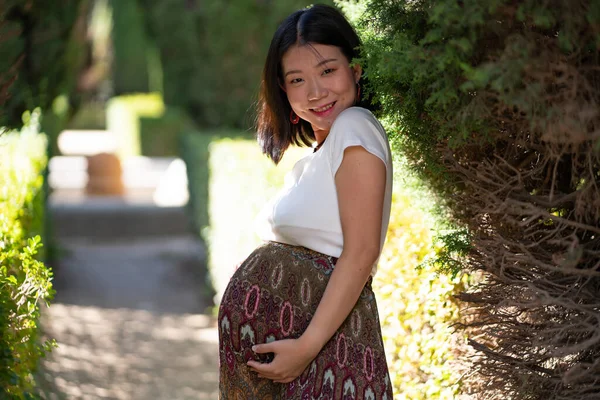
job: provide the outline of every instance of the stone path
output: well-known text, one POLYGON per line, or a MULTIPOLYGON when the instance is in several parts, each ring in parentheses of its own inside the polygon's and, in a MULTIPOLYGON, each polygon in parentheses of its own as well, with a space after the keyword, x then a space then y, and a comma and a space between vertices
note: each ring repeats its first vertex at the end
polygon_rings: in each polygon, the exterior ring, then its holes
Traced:
POLYGON ((50 308, 44 311, 43 327, 47 335, 57 340, 58 346, 43 363, 43 379, 46 389, 46 398, 53 399, 217 399, 217 334, 213 319, 206 314, 210 296, 205 290, 200 255, 201 249, 192 237, 157 238, 115 243, 92 243, 87 240, 70 240, 68 245, 63 244, 65 253, 55 272, 56 297, 50 308))
POLYGON ((71 240, 64 248, 65 254, 55 272, 56 299, 44 313, 43 327, 48 337, 55 338, 59 345, 43 363, 42 379, 47 399, 217 399, 217 333, 213 318, 206 314, 210 296, 203 288, 205 284, 199 257, 202 250, 192 237, 146 239, 137 241, 92 243, 86 240, 71 240))
POLYGON ((144 193, 126 198, 87 198, 80 190, 75 197, 70 191, 57 190, 49 202, 59 257, 54 269, 56 295, 50 307, 43 310, 42 327, 46 338, 55 338, 58 345, 43 361, 37 378, 43 399, 111 399, 142 400, 218 399, 218 370, 217 329, 212 313, 212 294, 206 282, 206 264, 204 247, 191 230, 183 207, 157 207, 144 193))

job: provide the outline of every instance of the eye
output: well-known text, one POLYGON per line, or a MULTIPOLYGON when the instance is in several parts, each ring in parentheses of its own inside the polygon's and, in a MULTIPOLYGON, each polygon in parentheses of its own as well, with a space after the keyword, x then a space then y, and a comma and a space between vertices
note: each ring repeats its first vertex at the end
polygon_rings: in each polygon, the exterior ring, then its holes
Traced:
POLYGON ((292 84, 296 84, 302 82, 302 78, 295 78, 291 80, 290 83, 292 84))
POLYGON ((329 69, 325 69, 323 72, 323 75, 327 75, 332 73, 336 70, 332 68, 327 68, 329 69))

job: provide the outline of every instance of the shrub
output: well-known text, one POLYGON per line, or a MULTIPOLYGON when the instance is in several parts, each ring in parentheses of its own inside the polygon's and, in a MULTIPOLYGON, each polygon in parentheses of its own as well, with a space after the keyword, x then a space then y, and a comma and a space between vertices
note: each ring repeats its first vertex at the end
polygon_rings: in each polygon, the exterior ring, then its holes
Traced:
POLYGON ((43 255, 40 250, 42 245, 40 236, 43 230, 44 206, 43 182, 42 173, 46 165, 46 138, 38 133, 36 126, 38 114, 34 113, 29 124, 20 132, 11 132, 0 137, 0 180, 1 184, 0 205, 0 398, 32 398, 35 384, 32 375, 37 366, 39 358, 52 346, 49 342, 41 344, 38 337, 39 325, 40 305, 50 300, 53 294, 51 282, 52 272, 42 263, 43 255))
POLYGON ((153 156, 174 156, 178 154, 179 135, 183 132, 194 130, 195 124, 183 111, 172 107, 165 107, 162 97, 159 93, 140 93, 115 97, 108 102, 106 115, 107 119, 106 125, 108 130, 116 136, 118 145, 118 152, 121 157, 138 155, 153 156))
POLYGON ((187 164, 190 184, 190 201, 197 227, 208 247, 209 259, 209 269, 213 286, 216 291, 215 303, 220 303, 220 298, 236 265, 243 261, 250 252, 259 245, 260 240, 254 231, 254 220, 261 208, 277 191, 283 184, 283 178, 300 156, 311 150, 304 148, 289 149, 280 165, 276 167, 262 154, 255 140, 246 133, 238 131, 230 131, 207 134, 194 133, 185 136, 182 155, 187 164))
POLYGON ((30 0, 24 1, 4 0, 0 6, 0 55, 0 71, 9 73, 5 76, 0 76, 0 82, 13 83, 8 88, 0 83, 0 92, 4 89, 8 89, 9 98, 4 104, 0 126, 7 126, 17 128, 21 126, 21 117, 24 111, 38 107, 49 112, 54 99, 61 95, 66 95, 70 101, 75 93, 79 73, 84 66, 86 56, 85 45, 85 20, 90 2, 89 0, 67 0, 56 3, 43 0, 30 0))
POLYGON ((114 55, 114 59, 112 69, 114 94, 119 95, 138 93, 145 93, 150 91, 149 78, 149 44, 145 28, 143 12, 136 0, 111 0, 112 14, 112 31, 111 35, 114 55))
POLYGON ((140 124, 141 148, 141 154, 146 156, 165 157, 169 156, 171 157, 179 155, 179 136, 183 133, 195 130, 195 123, 183 110, 172 107, 166 107, 163 114, 158 117, 140 117, 140 124))
POLYGON ((410 1, 367 0, 362 25, 366 39, 364 63, 374 92, 390 125, 395 149, 405 154, 413 170, 429 185, 446 212, 446 221, 459 230, 444 236, 445 247, 438 258, 440 267, 457 272, 485 271, 485 279, 461 296, 473 313, 463 324, 474 329, 470 342, 480 355, 473 365, 470 384, 484 398, 549 399, 590 399, 600 394, 600 328, 599 224, 600 218, 600 72, 600 4, 596 1, 474 0, 410 1))
POLYGON ((159 50, 164 77, 163 84, 166 104, 182 107, 203 127, 229 127, 246 128, 252 125, 254 117, 251 106, 256 99, 262 70, 271 38, 281 20, 293 11, 311 4, 308 0, 282 0, 276 1, 254 0, 239 0, 227 2, 220 0, 188 1, 171 0, 138 0, 145 12, 148 29, 159 50))
POLYGON ((384 341, 395 399, 455 399, 459 392, 462 368, 459 364, 459 357, 464 353, 466 342, 463 334, 455 332, 451 325, 459 321, 459 306, 453 297, 466 283, 466 277, 451 277, 446 274, 440 274, 430 261, 436 257, 432 234, 436 227, 434 219, 423 205, 426 194, 399 176, 395 182, 395 190, 386 241, 373 283, 373 287, 377 297, 384 341))

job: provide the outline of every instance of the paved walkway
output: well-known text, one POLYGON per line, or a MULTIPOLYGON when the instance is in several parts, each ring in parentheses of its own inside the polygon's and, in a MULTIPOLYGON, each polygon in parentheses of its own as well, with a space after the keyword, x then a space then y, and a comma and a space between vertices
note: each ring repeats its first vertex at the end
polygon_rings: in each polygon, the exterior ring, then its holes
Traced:
POLYGON ((63 243, 65 253, 55 272, 56 299, 44 314, 43 327, 47 335, 56 339, 58 346, 43 363, 42 379, 49 399, 217 399, 217 334, 213 319, 204 313, 209 304, 209 295, 203 290, 204 278, 201 265, 197 264, 202 249, 192 237, 157 238, 115 243, 91 243, 87 240, 70 240, 68 244, 63 243))

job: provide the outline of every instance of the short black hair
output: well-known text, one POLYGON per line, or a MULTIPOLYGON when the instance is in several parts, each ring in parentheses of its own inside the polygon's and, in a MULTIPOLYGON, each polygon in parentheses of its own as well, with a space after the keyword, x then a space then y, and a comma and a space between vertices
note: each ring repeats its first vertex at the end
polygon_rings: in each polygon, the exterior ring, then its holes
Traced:
MULTIPOLYGON (((257 137, 262 150, 276 165, 281 159, 285 151, 291 144, 310 146, 315 139, 311 124, 301 119, 297 125, 292 124, 289 118, 292 109, 285 92, 282 88, 283 81, 281 60, 285 53, 294 45, 304 45, 317 44, 337 46, 347 58, 349 63, 361 56, 360 51, 361 41, 353 28, 340 11, 333 7, 326 5, 318 4, 292 13, 280 24, 272 39, 263 71, 258 103, 257 128, 257 137)), ((372 108, 371 97, 362 95, 357 105, 368 109, 372 108)), ((361 78, 361 83, 365 84, 365 80, 361 78)))

